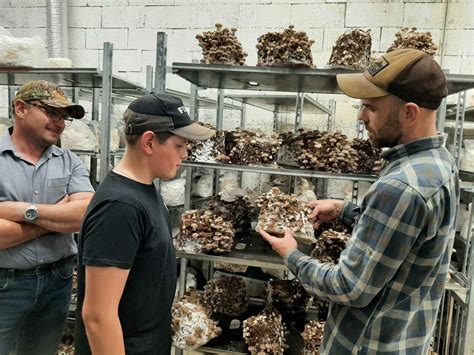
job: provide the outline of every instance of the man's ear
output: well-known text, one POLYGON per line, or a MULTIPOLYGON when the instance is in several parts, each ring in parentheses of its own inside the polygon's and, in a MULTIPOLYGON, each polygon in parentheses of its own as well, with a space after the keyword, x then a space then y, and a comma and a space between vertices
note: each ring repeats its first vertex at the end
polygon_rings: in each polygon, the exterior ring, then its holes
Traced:
POLYGON ((403 105, 403 122, 409 127, 414 125, 417 121, 417 120, 420 116, 420 108, 417 104, 410 102, 408 102, 403 105))
POLYGON ((26 115, 26 111, 28 108, 28 104, 21 100, 16 100, 13 105, 13 109, 14 111, 15 117, 23 117, 26 115))
POLYGON ((153 152, 153 145, 159 144, 157 143, 159 142, 155 139, 155 135, 154 132, 150 131, 146 131, 141 135, 140 140, 140 144, 143 151, 146 155, 151 155, 153 152))

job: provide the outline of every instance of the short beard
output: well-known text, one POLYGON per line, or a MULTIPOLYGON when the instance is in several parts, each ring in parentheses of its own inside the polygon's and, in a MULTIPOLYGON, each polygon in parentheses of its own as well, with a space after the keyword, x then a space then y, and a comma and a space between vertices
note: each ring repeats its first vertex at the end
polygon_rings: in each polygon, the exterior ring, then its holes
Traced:
POLYGON ((378 137, 373 137, 370 139, 371 145, 375 148, 382 148, 386 147, 391 148, 401 143, 402 136, 401 127, 398 114, 400 108, 403 104, 399 98, 393 97, 394 99, 391 104, 389 113, 388 118, 384 126, 380 127, 379 133, 378 137))

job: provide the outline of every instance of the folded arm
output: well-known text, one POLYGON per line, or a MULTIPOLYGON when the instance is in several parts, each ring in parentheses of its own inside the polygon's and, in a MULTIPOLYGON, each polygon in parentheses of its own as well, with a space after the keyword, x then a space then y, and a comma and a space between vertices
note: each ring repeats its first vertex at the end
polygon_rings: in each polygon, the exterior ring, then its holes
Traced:
MULTIPOLYGON (((38 209, 38 217, 34 225, 49 231, 64 233, 71 233, 79 230, 84 214, 93 195, 93 192, 79 192, 71 195, 56 204, 40 204, 36 205, 38 209)), ((0 203, 0 219, 4 219, 13 222, 24 223, 24 213, 26 209, 32 203, 15 201, 5 201, 0 203)))
POLYGON ((0 219, 0 250, 10 248, 23 243, 37 238, 44 234, 48 233, 49 231, 41 227, 32 224, 24 223, 13 222, 5 219, 0 219))

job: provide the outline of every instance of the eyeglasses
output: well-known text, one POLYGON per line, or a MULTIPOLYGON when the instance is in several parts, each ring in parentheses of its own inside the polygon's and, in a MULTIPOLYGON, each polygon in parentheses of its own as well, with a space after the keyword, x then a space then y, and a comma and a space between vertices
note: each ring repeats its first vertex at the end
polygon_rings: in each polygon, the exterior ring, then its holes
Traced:
POLYGON ((27 104, 38 108, 44 112, 53 122, 59 122, 62 118, 67 126, 68 125, 72 122, 73 119, 69 117, 69 116, 58 109, 46 106, 41 105, 34 103, 28 102, 27 104))

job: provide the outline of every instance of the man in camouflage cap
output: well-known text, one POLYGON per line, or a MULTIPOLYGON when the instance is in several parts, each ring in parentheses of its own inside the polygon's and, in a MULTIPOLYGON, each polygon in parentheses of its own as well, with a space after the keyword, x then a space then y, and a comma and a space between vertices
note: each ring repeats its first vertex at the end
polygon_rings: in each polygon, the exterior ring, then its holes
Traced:
POLYGON ((68 312, 72 286, 73 258, 77 251, 72 233, 79 230, 82 219, 93 193, 86 168, 81 160, 73 153, 56 145, 67 121, 85 116, 83 107, 70 101, 58 86, 49 82, 40 80, 28 82, 21 87, 13 102, 14 127, 10 127, 0 138, 0 334, 0 354, 55 354, 62 335, 68 312))
POLYGON ((21 100, 25 102, 35 101, 39 101, 48 106, 56 108, 64 108, 70 117, 78 119, 83 118, 85 114, 84 108, 82 106, 69 101, 64 93, 56 84, 42 80, 38 80, 36 81, 29 81, 23 85, 16 95, 13 104, 18 100, 21 100))

